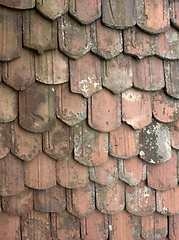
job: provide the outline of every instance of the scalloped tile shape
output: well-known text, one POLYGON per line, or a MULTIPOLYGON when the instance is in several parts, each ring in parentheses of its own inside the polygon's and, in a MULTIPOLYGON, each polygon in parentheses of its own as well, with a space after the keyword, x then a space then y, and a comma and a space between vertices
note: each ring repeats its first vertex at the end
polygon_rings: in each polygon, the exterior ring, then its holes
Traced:
POLYGON ((169 2, 164 0, 154 0, 150 1, 144 0, 137 0, 137 25, 143 30, 149 33, 150 34, 157 34, 166 31, 170 25, 169 6, 169 2))
POLYGON ((103 132, 109 132, 115 130, 120 126, 121 122, 121 95, 113 95, 111 92, 104 88, 104 89, 97 93, 93 95, 92 96, 88 101, 88 124, 94 129, 103 132))
POLYGON ((170 19, 172 24, 175 28, 179 29, 179 4, 178 0, 174 0, 170 1, 170 19))
POLYGON ((57 85, 56 90, 56 111, 57 117, 70 126, 74 125, 81 122, 82 121, 87 118, 87 101, 83 96, 76 94, 72 93, 69 88, 69 84, 67 83, 65 83, 61 85, 57 85))
POLYGON ((106 133, 102 133, 95 130, 94 130, 87 125, 86 121, 81 122, 83 123, 74 126, 74 158, 79 162, 87 166, 97 166, 101 164, 106 162, 108 159, 108 134, 106 133))
POLYGON ((57 47, 57 21, 50 21, 44 18, 34 10, 28 10, 24 12, 23 17, 23 46, 37 51, 41 55, 44 51, 56 49, 57 47))
POLYGON ((48 84, 60 84, 66 82, 68 82, 69 76, 68 62, 68 58, 62 53, 57 49, 55 50, 45 52, 41 55, 37 54, 35 56, 35 66, 36 80, 43 83, 48 84))
POLYGON ((101 20, 100 19, 95 22, 91 24, 91 38, 92 42, 91 47, 91 51, 97 55, 105 59, 110 59, 120 54, 123 50, 123 46, 122 31, 118 30, 111 29, 101 24, 101 20))
POLYGON ((10 131, 11 123, 0 123, 0 159, 5 157, 9 153, 11 145, 10 131))
POLYGON ((36 0, 36 9, 45 17, 51 19, 49 20, 54 20, 64 14, 68 11, 68 0, 50 0, 52 1, 44 0, 36 0))
POLYGON ((153 120, 153 122, 141 130, 139 139, 140 145, 140 152, 139 154, 141 158, 147 162, 154 164, 165 162, 171 158, 171 137, 169 127, 153 120))
POLYGON ((102 89, 101 78, 101 60, 93 54, 92 53, 88 53, 78 60, 75 61, 70 59, 69 61, 70 67, 70 83, 71 91, 75 93, 79 93, 83 95, 84 97, 89 98, 92 94, 101 90, 102 89))
POLYGON ((69 13, 78 21, 82 24, 90 24, 100 17, 101 15, 101 0, 79 0, 81 1, 74 0, 70 0, 69 3, 69 13))
POLYGON ((179 219, 179 214, 174 215, 170 216, 169 217, 169 239, 173 240, 177 240, 179 237, 179 227, 178 223, 179 219))
POLYGON ((110 27, 119 29, 123 29, 134 26, 136 23, 136 0, 106 0, 102 1, 102 20, 105 25, 110 27))
POLYGON ((85 54, 90 51, 90 30, 89 26, 83 26, 72 18, 66 14, 58 19, 58 31, 59 45, 59 49, 65 54, 72 59, 77 59, 81 57, 85 54))
POLYGON ((27 9, 34 8, 35 6, 35 0, 0 0, 0 4, 3 5, 7 7, 21 9, 27 9))
POLYGON ((28 88, 23 91, 19 92, 19 125, 23 128, 29 131, 36 132, 41 132, 48 131, 53 125, 54 127, 55 119, 55 86, 51 85, 47 85, 36 82, 28 88))

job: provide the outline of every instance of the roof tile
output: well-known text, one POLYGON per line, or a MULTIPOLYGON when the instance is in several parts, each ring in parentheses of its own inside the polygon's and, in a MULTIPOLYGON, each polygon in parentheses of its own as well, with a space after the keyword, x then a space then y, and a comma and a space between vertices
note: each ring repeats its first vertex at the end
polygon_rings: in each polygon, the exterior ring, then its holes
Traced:
POLYGON ((116 129, 120 126, 121 122, 121 96, 119 95, 114 95, 109 91, 107 89, 103 89, 103 90, 93 95, 92 96, 88 101, 88 123, 92 128, 102 132, 108 132, 112 131, 116 129))
POLYGON ((11 127, 10 123, 0 123, 0 158, 3 158, 4 157, 9 153, 11 144, 10 128, 11 127))
POLYGON ((7 7, 21 9, 25 9, 34 8, 35 6, 35 0, 14 0, 16 1, 12 0, 0 0, 0 4, 5 6, 7 7))
POLYGON ((122 32, 119 30, 117 30, 111 29, 101 24, 100 18, 99 20, 98 20, 92 24, 91 25, 91 41, 92 39, 91 51, 98 55, 99 56, 105 59, 110 59, 120 54, 123 50, 123 45, 122 32))
POLYGON ((173 0, 171 1, 170 2, 170 16, 172 25, 176 27, 178 30, 179 28, 179 2, 177 0, 173 0))
POLYGON ((179 224, 178 226, 179 219, 179 215, 177 214, 175 215, 169 216, 169 239, 172 240, 177 240, 179 237, 179 224))
POLYGON ((57 49, 57 21, 52 22, 44 18, 34 10, 26 10, 23 15, 23 46, 32 49, 37 50, 40 54, 47 50, 57 49))
POLYGON ((110 90, 114 94, 118 94, 122 92, 131 87, 132 87, 133 72, 133 68, 132 67, 134 63, 132 57, 124 55, 122 52, 121 54, 116 57, 111 59, 112 60, 103 61, 102 66, 102 76, 103 86, 110 90))
POLYGON ((170 127, 171 135, 171 144, 173 148, 178 149, 179 149, 179 118, 178 120, 171 124, 171 129, 170 127))
POLYGON ((89 53, 88 53, 78 60, 74 61, 70 59, 69 63, 70 65, 70 83, 71 91, 75 93, 79 93, 88 98, 89 97, 94 93, 99 91, 102 89, 101 82, 101 60, 93 54, 89 53))

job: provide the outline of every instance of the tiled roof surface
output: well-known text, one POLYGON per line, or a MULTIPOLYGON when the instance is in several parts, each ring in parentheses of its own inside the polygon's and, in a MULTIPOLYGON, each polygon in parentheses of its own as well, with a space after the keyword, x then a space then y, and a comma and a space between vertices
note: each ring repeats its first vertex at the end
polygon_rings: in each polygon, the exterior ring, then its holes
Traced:
POLYGON ((179 240, 179 159, 178 155, 179 145, 179 0, 173 0, 28 0, 0 0, 0 69, 1 73, 0 96, 0 240, 72 240, 179 240))

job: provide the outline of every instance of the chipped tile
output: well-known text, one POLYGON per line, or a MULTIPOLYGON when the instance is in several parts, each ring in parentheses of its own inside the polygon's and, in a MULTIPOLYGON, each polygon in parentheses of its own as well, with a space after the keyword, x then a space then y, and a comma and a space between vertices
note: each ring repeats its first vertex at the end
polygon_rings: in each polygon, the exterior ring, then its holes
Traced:
POLYGON ((0 158, 4 158, 9 153, 11 145, 11 139, 10 130, 11 124, 9 123, 0 123, 0 158))
POLYGON ((35 0, 14 0, 16 1, 12 0, 0 0, 0 4, 5 6, 7 7, 21 9, 27 9, 34 8, 35 6, 35 0))
POLYGON ((170 17, 171 23, 175 28, 179 29, 179 2, 177 0, 174 0, 170 1, 170 17))
POLYGON ((177 240, 179 237, 179 224, 178 226, 179 219, 179 215, 177 214, 175 215, 173 215, 169 216, 169 239, 172 240, 177 240))

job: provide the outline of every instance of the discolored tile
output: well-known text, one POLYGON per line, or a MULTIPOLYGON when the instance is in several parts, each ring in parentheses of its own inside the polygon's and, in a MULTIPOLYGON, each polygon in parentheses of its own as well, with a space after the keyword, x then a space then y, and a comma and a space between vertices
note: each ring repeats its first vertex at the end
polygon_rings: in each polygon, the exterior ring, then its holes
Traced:
POLYGON ((178 29, 179 29, 179 2, 177 0, 174 0, 170 1, 170 17, 172 25, 178 29))
POLYGON ((0 0, 0 4, 3 5, 7 7, 21 9, 25 9, 34 8, 35 6, 35 0, 15 0, 17 1, 11 0, 0 0))
POLYGON ((179 215, 177 214, 169 216, 169 239, 172 240, 177 240, 179 237, 179 227, 178 223, 179 219, 179 215))
POLYGON ((179 118, 178 120, 172 123, 170 128, 171 134, 171 144, 173 148, 178 149, 179 149, 179 118))
POLYGON ((11 145, 11 140, 10 133, 11 123, 0 123, 0 158, 4 158, 9 153, 11 145))

